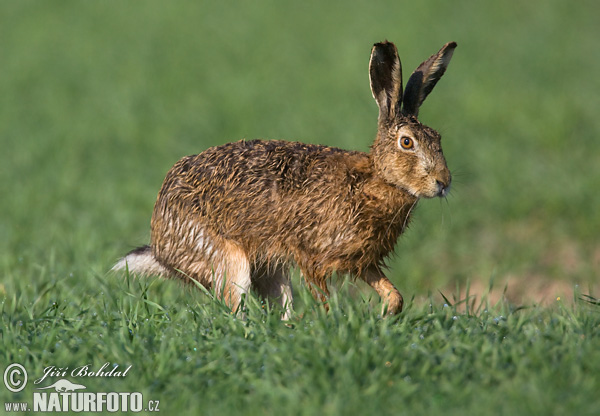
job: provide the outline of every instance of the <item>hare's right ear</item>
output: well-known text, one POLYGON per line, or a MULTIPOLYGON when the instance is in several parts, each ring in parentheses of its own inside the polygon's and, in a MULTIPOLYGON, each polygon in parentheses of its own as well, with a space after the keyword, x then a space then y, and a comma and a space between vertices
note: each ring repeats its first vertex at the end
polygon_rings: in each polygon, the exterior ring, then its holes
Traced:
POLYGON ((400 110, 402 95, 402 70, 396 46, 392 42, 384 41, 385 42, 375 44, 372 49, 369 68, 370 80, 372 93, 379 107, 379 119, 393 118, 400 110))
POLYGON ((411 75, 407 83, 404 95, 402 113, 411 116, 417 116, 421 105, 425 99, 445 72, 447 68, 457 44, 454 42, 449 42, 442 47, 439 51, 421 64, 411 75))

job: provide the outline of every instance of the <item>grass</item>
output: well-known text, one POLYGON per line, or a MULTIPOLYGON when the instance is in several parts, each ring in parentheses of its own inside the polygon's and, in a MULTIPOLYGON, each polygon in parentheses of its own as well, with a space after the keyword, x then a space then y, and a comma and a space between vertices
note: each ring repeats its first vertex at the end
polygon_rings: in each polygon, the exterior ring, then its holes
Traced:
MULTIPOLYGON (((35 294, 24 282, 17 298, 6 298, 2 306, 3 343, 2 362, 20 362, 32 370, 54 365, 72 368, 86 364, 96 370, 106 362, 131 367, 130 376, 122 379, 75 379, 92 391, 141 391, 146 400, 160 400, 162 410, 170 414, 325 414, 489 414, 594 414, 600 404, 597 396, 600 380, 593 375, 600 358, 600 312, 597 306, 579 300, 573 305, 559 304, 552 308, 537 307, 515 310, 506 304, 489 305, 485 301, 466 311, 463 305, 440 304, 432 298, 429 304, 410 303, 400 318, 380 319, 374 307, 364 300, 349 300, 348 288, 343 288, 333 297, 331 310, 328 314, 301 288, 296 295, 299 315, 287 326, 279 322, 279 312, 251 297, 246 320, 235 319, 223 305, 161 280, 113 280, 97 277, 97 289, 73 298, 73 279, 62 279, 37 288, 35 294)), ((2 390, 0 397, 5 401, 28 401, 34 390, 33 385, 17 395, 2 390)))
MULTIPOLYGON (((594 304, 600 259, 600 193, 600 148, 599 57, 594 52, 600 34, 591 0, 571 7, 558 0, 494 4, 453 1, 346 3, 342 1, 286 3, 264 0, 228 6, 212 2, 131 2, 21 1, 0 4, 0 188, 0 371, 10 362, 21 362, 33 374, 48 366, 102 365, 107 362, 133 366, 131 375, 121 380, 89 380, 89 391, 142 391, 145 397, 161 399, 163 413, 334 414, 382 413, 453 414, 593 414, 598 407, 598 304, 594 304), (369 92, 367 66, 371 44, 386 38, 397 43, 406 75, 445 42, 455 40, 459 45, 448 71, 421 109, 421 120, 442 132, 445 155, 454 174, 453 191, 447 201, 422 201, 409 231, 400 240, 388 274, 410 303, 398 319, 381 320, 372 293, 343 287, 327 315, 296 285, 298 316, 290 328, 252 297, 246 322, 241 321, 197 291, 189 291, 172 282, 134 280, 106 272, 121 254, 148 241, 151 209, 166 171, 179 158, 217 144, 245 138, 290 139, 367 151, 375 132, 376 106, 369 92), (492 281, 500 294, 508 281, 507 299, 499 301, 484 289, 492 281), (467 284, 478 297, 465 302, 467 284)), ((0 402, 29 400, 33 387, 18 395, 0 387, 0 402)))

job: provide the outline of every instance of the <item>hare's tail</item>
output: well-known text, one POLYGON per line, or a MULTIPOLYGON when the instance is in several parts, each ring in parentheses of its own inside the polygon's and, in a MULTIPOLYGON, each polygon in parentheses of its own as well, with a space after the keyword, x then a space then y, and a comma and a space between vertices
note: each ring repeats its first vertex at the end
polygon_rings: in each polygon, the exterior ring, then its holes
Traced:
POLYGON ((113 271, 122 270, 127 270, 132 274, 155 275, 166 277, 170 275, 168 270, 156 260, 149 245, 146 245, 135 249, 130 252, 124 257, 119 260, 112 268, 113 271))

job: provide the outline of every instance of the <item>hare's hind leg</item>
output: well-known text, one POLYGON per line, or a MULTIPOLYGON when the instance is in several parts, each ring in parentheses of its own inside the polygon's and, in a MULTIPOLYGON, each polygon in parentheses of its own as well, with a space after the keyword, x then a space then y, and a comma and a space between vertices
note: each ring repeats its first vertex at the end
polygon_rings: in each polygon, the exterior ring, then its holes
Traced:
POLYGON ((221 250, 221 259, 214 262, 213 267, 213 287, 217 296, 223 298, 226 304, 231 308, 233 312, 236 312, 240 306, 243 295, 247 294, 251 286, 250 269, 250 265, 247 253, 236 243, 229 241, 225 241, 222 246, 221 250))
POLYGON ((301 272, 302 276, 307 284, 313 297, 324 306, 325 310, 329 312, 328 298, 330 294, 327 285, 327 279, 331 277, 331 273, 325 272, 327 271, 318 270, 300 265, 301 272))
POLYGON ((284 311, 281 317, 282 320, 288 320, 291 318, 293 297, 289 271, 285 266, 279 265, 272 268, 267 265, 256 270, 252 277, 252 287, 261 297, 277 301, 284 311))
POLYGON ((382 314, 386 313, 386 309, 388 315, 393 315, 402 311, 403 303, 403 299, 400 293, 378 267, 371 267, 361 276, 363 280, 369 284, 379 295, 383 303, 382 314))
POLYGON ((209 230, 205 223, 205 219, 199 217, 192 212, 182 211, 177 206, 161 205, 157 202, 152 221, 152 243, 154 256, 162 265, 179 272, 179 276, 186 280, 194 280, 206 288, 212 288, 218 298, 222 298, 229 307, 235 312, 239 307, 243 295, 248 293, 251 281, 249 257, 245 250, 236 242, 222 237, 209 230))

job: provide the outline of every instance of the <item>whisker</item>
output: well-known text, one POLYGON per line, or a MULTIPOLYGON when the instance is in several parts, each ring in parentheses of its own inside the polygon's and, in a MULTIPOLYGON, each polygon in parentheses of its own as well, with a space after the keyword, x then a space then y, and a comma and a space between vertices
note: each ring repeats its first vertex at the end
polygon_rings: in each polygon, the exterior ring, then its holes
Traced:
MULTIPOLYGON (((417 199, 411 206, 408 211, 404 219, 401 229, 403 231, 405 228, 407 224, 408 219, 410 216, 410 214, 418 201, 417 199)), ((390 231, 391 227, 394 223, 399 214, 401 214, 403 209, 404 209, 404 204, 394 215, 391 221, 386 230, 386 234, 390 231)))
POLYGON ((407 225, 407 222, 413 209, 416 205, 418 201, 419 200, 415 200, 415 201, 411 206, 406 216, 405 217, 402 227, 402 230, 404 230, 407 225))
MULTIPOLYGON (((441 225, 443 228, 445 219, 444 215, 444 211, 442 199, 441 197, 439 203, 440 204, 441 214, 441 225)), ((443 197, 444 202, 445 202, 447 207, 449 207, 450 206, 447 194, 446 196, 443 197)), ((451 214, 449 214, 450 216, 450 224, 452 223, 451 214)))

